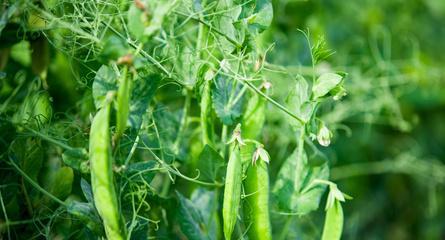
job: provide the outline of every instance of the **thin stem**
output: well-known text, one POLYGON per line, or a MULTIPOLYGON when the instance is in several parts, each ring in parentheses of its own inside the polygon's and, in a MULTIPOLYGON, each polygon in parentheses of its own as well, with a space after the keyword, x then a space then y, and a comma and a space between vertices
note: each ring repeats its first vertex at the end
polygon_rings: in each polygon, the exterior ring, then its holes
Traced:
POLYGON ((213 131, 212 125, 210 123, 209 118, 211 118, 211 92, 210 83, 209 81, 205 81, 204 83, 202 97, 201 95, 200 109, 200 117, 201 135, 203 144, 213 146, 212 136, 211 134, 213 131))
POLYGON ((188 123, 187 122, 187 117, 190 106, 191 98, 191 94, 188 90, 186 94, 185 104, 184 102, 183 112, 177 137, 173 146, 173 149, 176 155, 179 151, 179 146, 183 137, 185 129, 186 129, 188 123))
MULTIPOLYGON (((218 182, 212 183, 201 181, 194 178, 189 177, 184 175, 175 168, 169 165, 159 158, 150 148, 146 148, 154 157, 157 162, 165 169, 170 173, 171 173, 182 178, 190 181, 196 183, 206 186, 210 186, 219 187, 223 186, 223 184, 218 182)), ((170 179, 172 179, 171 176, 170 179)))
POLYGON ((25 180, 26 180, 34 187, 48 197, 54 201, 58 203, 63 206, 67 207, 67 204, 50 193, 44 189, 24 172, 18 165, 17 166, 11 158, 9 162, 19 173, 19 174, 23 176, 25 180))
POLYGON ((27 5, 35 11, 39 13, 40 15, 46 19, 53 21, 59 26, 70 30, 95 42, 95 43, 99 43, 102 41, 96 37, 83 30, 72 24, 65 22, 61 20, 57 17, 46 11, 40 8, 39 8, 33 4, 28 2, 27 5))
POLYGON ((139 135, 139 131, 137 135, 130 151, 125 161, 124 165, 127 166, 128 166, 129 163, 138 145, 140 139, 139 135))
MULTIPOLYGON (((9 220, 6 209, 4 203, 2 193, 0 190, 0 201, 3 213, 4 213, 4 215, 6 223, 10 222, 9 221, 9 220)), ((10 225, 6 225, 7 229, 8 239, 11 239, 10 231, 9 226, 10 225)))
POLYGON ((302 124, 305 124, 305 122, 299 117, 293 113, 285 107, 280 104, 273 99, 268 96, 260 90, 253 85, 253 84, 248 81, 245 81, 239 80, 248 85, 253 91, 261 96, 284 112, 298 121, 302 124))
POLYGON ((305 125, 303 125, 300 130, 300 134, 298 140, 297 153, 296 168, 296 172, 294 182, 294 186, 297 186, 301 183, 299 183, 301 175, 300 177, 299 173, 300 175, 304 166, 305 162, 303 162, 303 157, 304 143, 305 129, 305 125))
POLYGON ((120 33, 111 26, 110 25, 106 25, 109 29, 119 37, 125 40, 126 40, 127 44, 133 48, 137 50, 140 55, 147 59, 157 67, 163 72, 170 78, 171 77, 171 73, 158 61, 153 57, 147 53, 147 52, 140 48, 136 42, 128 38, 126 38, 120 33))
POLYGON ((221 137, 222 146, 220 151, 221 157, 222 155, 224 159, 225 157, 227 137, 227 133, 228 129, 227 125, 223 124, 222 130, 221 137))
POLYGON ((285 224, 280 235, 278 239, 281 240, 285 240, 287 236, 288 232, 288 230, 292 222, 293 218, 293 216, 288 216, 286 220, 285 224))
POLYGON ((50 218, 52 217, 45 217, 43 218, 31 219, 15 221, 6 221, 2 223, 0 223, 0 229, 3 229, 4 227, 8 227, 12 226, 21 225, 32 223, 33 223, 39 220, 45 220, 50 218))
POLYGON ((4 112, 6 108, 10 101, 14 98, 26 81, 21 81, 19 84, 9 96, 3 103, 0 108, 0 114, 4 112))
POLYGON ((227 40, 238 48, 240 48, 242 45, 232 38, 228 36, 208 23, 198 18, 192 17, 184 13, 178 12, 179 11, 174 11, 174 13, 175 13, 182 16, 187 17, 202 24, 208 28, 212 31, 222 36, 227 40))
POLYGON ((74 150, 74 148, 68 145, 56 140, 33 129, 26 126, 23 126, 23 128, 24 128, 40 138, 56 145, 66 150, 74 150))

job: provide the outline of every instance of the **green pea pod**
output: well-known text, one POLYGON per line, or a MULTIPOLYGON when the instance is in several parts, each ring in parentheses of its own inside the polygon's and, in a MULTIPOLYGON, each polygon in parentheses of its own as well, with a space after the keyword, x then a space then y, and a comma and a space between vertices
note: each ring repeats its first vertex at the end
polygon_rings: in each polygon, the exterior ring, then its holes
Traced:
POLYGON ((200 111, 202 137, 203 145, 212 145, 212 128, 211 121, 209 121, 211 118, 212 108, 211 95, 210 91, 211 91, 210 83, 211 82, 207 81, 204 84, 203 89, 200 106, 201 106, 201 113, 200 111))
POLYGON ((125 66, 122 73, 119 85, 117 96, 117 101, 116 128, 115 139, 119 139, 123 134, 126 128, 128 119, 130 106, 131 84, 131 79, 127 77, 127 67, 125 66))
POLYGON ((33 73, 40 76, 44 73, 44 76, 46 76, 46 72, 48 68, 50 60, 50 53, 48 41, 42 36, 35 40, 31 41, 31 47, 32 51, 31 55, 32 61, 32 65, 31 65, 33 73))
POLYGON ((125 228, 123 222, 120 217, 118 203, 113 181, 111 150, 109 127, 110 109, 110 103, 108 102, 96 115, 93 119, 90 134, 90 139, 89 154, 91 169, 91 181, 95 205, 103 221, 107 237, 109 239, 117 240, 126 239, 125 228))
POLYGON ((330 208, 327 211, 326 215, 324 228, 322 236, 322 240, 338 240, 341 238, 343 225, 343 217, 344 219, 341 203, 337 200, 335 200, 334 205, 330 208))
MULTIPOLYGON (((244 219, 248 228, 248 232, 249 240, 262 239, 267 240, 272 239, 269 212, 269 176, 266 162, 260 160, 254 165, 250 165, 247 169, 246 178, 244 182, 244 188, 246 196, 243 206, 244 212, 244 219)), ((243 119, 243 137, 252 139, 256 138, 261 134, 261 130, 264 124, 265 118, 265 113, 266 101, 258 95, 254 95, 249 101, 243 119)), ((252 159, 253 152, 256 148, 251 144, 249 144, 243 148, 243 164, 250 163, 252 159)))
POLYGON ((271 227, 269 215, 269 178, 267 166, 265 162, 260 160, 255 165, 251 165, 247 171, 247 176, 244 182, 244 188, 246 196, 245 201, 243 205, 246 224, 249 228, 247 233, 250 240, 267 240, 272 239, 271 227))
POLYGON ((227 168, 225 183, 224 195, 223 206, 223 219, 224 231, 225 239, 230 239, 236 223, 239 208, 241 192, 242 174, 242 168, 240 150, 238 145, 234 144, 231 151, 227 168))
POLYGON ((250 99, 248 103, 244 114, 243 115, 242 126, 242 130, 243 138, 249 139, 253 139, 257 138, 260 134, 265 121, 265 114, 266 100, 255 93, 250 99))

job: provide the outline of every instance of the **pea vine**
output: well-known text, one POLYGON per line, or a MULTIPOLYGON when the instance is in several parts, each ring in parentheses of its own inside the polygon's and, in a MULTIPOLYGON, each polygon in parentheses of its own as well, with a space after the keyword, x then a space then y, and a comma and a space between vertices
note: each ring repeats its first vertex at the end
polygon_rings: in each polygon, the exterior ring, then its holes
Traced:
MULTIPOLYGON (((10 235, 17 225, 27 226, 33 223, 43 237, 130 239, 242 239, 288 239, 286 233, 295 221, 319 209, 327 188, 326 222, 318 237, 325 239, 340 239, 343 225, 342 205, 347 197, 329 179, 329 161, 320 149, 331 145, 336 122, 324 122, 319 113, 330 113, 325 106, 335 105, 347 94, 343 85, 346 73, 329 69, 319 72, 317 67, 333 54, 322 37, 311 36, 308 31, 298 31, 306 39, 310 57, 310 76, 268 62, 268 55, 275 50, 266 33, 273 19, 272 3, 268 0, 241 0, 107 1, 18 1, 7 1, 0 28, 7 37, 12 31, 20 36, 2 39, 11 50, 10 57, 19 70, 0 67, 2 79, 14 88, 0 106, 2 129, 12 129, 1 139, 8 151, 2 152, 2 167, 12 170, 6 176, 11 185, 1 185, 0 204, 23 209, 15 212, 3 210, 5 221, 2 225, 10 235), (8 220, 8 214, 29 217, 18 221, 8 220), (279 132, 268 130, 269 126, 279 126, 279 132), (13 190, 5 196, 5 189, 13 190)), ((33 235, 29 227, 24 234, 33 235)))

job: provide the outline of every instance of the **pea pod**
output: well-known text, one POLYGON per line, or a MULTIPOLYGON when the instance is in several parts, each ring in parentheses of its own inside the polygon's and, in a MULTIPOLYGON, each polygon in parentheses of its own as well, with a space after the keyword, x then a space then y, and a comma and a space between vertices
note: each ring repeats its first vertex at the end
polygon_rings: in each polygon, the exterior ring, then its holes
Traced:
POLYGON ((102 219, 107 237, 109 239, 117 240, 126 239, 125 228, 119 212, 118 202, 114 186, 113 179, 111 149, 109 126, 110 110, 110 102, 107 102, 104 107, 99 110, 92 122, 90 134, 89 156, 91 168, 91 180, 95 206, 102 219))
POLYGON ((254 94, 250 99, 248 103, 244 115, 243 113, 242 125, 242 129, 243 137, 249 139, 254 139, 258 137, 261 133, 265 120, 265 112, 266 100, 258 95, 254 94))
POLYGON ((129 114, 130 106, 131 84, 131 80, 127 76, 127 66, 124 66, 119 85, 117 96, 117 101, 116 128, 115 139, 119 139, 123 134, 125 130, 129 114))
POLYGON ((203 90, 200 104, 201 108, 201 122, 202 136, 202 140, 205 147, 206 144, 211 145, 212 143, 212 134, 212 130, 211 121, 209 121, 211 118, 212 104, 211 99, 211 95, 210 90, 211 90, 209 81, 204 82, 203 90))
POLYGON ((267 164, 263 161, 259 161, 254 165, 250 166, 247 171, 247 176, 244 182, 244 188, 246 196, 243 206, 244 210, 244 216, 248 226, 249 226, 248 232, 249 240, 258 240, 256 239, 267 240, 272 239, 271 232, 271 227, 269 215, 269 178, 267 164))
MULTIPOLYGON (((248 232, 249 240, 261 239, 264 240, 272 239, 271 231, 271 227, 269 215, 269 176, 266 162, 260 160, 254 165, 250 165, 247 169, 246 178, 243 184, 246 196, 243 206, 244 212, 244 219, 248 228, 248 232)), ((265 111, 266 101, 257 95, 254 95, 250 100, 243 118, 243 137, 252 139, 256 138, 260 135, 265 119, 265 111)), ((254 149, 253 144, 250 144, 243 148, 243 163, 248 164, 251 162, 252 156, 254 149)))
POLYGON ((241 192, 242 174, 242 168, 240 150, 238 144, 234 143, 231 148, 232 150, 230 154, 226 175, 225 184, 224 194, 223 209, 223 224, 225 239, 230 239, 234 229, 237 219, 238 212, 240 201, 241 192))
POLYGON ((343 226, 343 217, 344 219, 341 203, 337 200, 335 200, 334 205, 329 208, 328 209, 326 214, 325 223, 322 236, 322 240, 339 240, 341 237, 343 226))

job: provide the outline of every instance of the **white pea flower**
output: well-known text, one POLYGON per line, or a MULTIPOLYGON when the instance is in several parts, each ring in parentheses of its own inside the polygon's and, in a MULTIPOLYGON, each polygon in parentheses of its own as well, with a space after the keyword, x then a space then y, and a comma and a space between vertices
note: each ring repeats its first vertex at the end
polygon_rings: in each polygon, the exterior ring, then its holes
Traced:
POLYGON ((229 64, 228 60, 224 59, 220 62, 220 67, 223 71, 227 73, 228 71, 229 73, 230 66, 230 62, 229 64))
POLYGON ((215 73, 214 72, 212 69, 210 69, 207 71, 206 72, 204 76, 204 78, 207 82, 208 81, 214 78, 215 73))
POLYGON ((241 124, 237 124, 237 125, 234 130, 231 138, 227 143, 228 144, 232 143, 236 141, 238 142, 238 144, 242 146, 242 145, 246 145, 243 140, 241 136, 241 124))
POLYGON ((263 147, 263 145, 259 145, 255 151, 252 157, 252 165, 255 165, 258 159, 260 159, 268 164, 269 164, 270 158, 269 154, 268 153, 263 147))
POLYGON ((335 201, 344 202, 347 200, 345 199, 352 199, 351 197, 345 194, 339 190, 336 184, 332 183, 330 184, 329 185, 330 189, 326 205, 326 210, 334 206, 335 201))
POLYGON ((317 139, 320 145, 325 146, 325 147, 329 146, 332 137, 332 133, 322 122, 322 125, 317 134, 317 139))
POLYGON ((272 87, 272 83, 268 81, 266 81, 262 83, 260 88, 264 88, 264 89, 268 90, 272 87))

